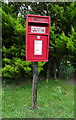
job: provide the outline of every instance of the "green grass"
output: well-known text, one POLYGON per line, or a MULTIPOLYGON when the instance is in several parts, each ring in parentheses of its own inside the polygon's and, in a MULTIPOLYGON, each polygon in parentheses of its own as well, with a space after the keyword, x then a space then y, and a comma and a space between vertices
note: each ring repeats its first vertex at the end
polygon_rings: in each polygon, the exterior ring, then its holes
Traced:
POLYGON ((2 113, 3 113, 2 117, 5 118, 74 118, 74 85, 65 81, 54 80, 50 80, 47 84, 47 82, 39 81, 38 86, 38 92, 37 105, 37 109, 33 110, 31 109, 32 103, 32 95, 31 97, 32 90, 32 86, 31 82, 25 82, 21 85, 6 85, 5 88, 4 86, 2 91, 3 95, 3 109, 2 113))

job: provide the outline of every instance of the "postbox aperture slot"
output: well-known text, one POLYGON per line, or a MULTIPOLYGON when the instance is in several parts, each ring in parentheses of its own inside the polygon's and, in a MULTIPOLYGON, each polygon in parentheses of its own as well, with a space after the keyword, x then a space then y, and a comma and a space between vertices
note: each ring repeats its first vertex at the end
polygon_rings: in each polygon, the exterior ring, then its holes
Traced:
POLYGON ((30 27, 30 25, 37 26, 43 26, 48 27, 49 24, 47 23, 36 23, 30 22, 28 23, 30 27))

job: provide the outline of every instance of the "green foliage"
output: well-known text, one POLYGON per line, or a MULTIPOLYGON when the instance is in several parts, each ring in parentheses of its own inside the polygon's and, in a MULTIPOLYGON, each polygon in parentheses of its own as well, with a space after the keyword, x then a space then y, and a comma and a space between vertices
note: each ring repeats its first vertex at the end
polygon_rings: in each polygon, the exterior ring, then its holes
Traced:
POLYGON ((50 58, 54 60, 52 61, 55 61, 56 65, 61 68, 61 65, 60 63, 64 63, 63 64, 62 66, 66 67, 66 71, 65 72, 62 67, 60 74, 60 77, 62 73, 63 75, 62 76, 66 78, 67 78, 68 75, 72 72, 76 70, 76 69, 73 69, 72 70, 73 66, 76 68, 76 66, 74 65, 72 66, 71 64, 71 66, 67 65, 67 67, 63 61, 65 56, 67 58, 66 63, 68 59, 69 61, 74 62, 76 63, 75 56, 76 58, 76 33, 74 28, 72 26, 71 29, 71 34, 65 35, 65 33, 63 32, 60 34, 56 34, 55 31, 55 25, 54 23, 50 30, 51 35, 51 39, 50 42, 52 50, 51 51, 50 58))
POLYGON ((12 10, 10 6, 9 8, 8 5, 9 4, 2 2, 2 10, 6 12, 6 14, 12 14, 12 10))
POLYGON ((38 73, 40 73, 43 69, 43 65, 47 62, 38 62, 38 73))
POLYGON ((69 34, 69 36, 66 36, 64 32, 60 33, 62 34, 55 34, 55 26, 54 24, 51 28, 51 29, 50 33, 51 31, 51 36, 52 42, 50 39, 50 43, 53 47, 57 48, 58 51, 58 49, 64 51, 66 48, 70 50, 70 51, 74 51, 75 47, 74 48, 75 43, 75 40, 74 35, 75 37, 76 33, 73 27, 72 26, 71 32, 72 30, 72 34, 69 34))
POLYGON ((3 24, 2 22, 3 28, 3 50, 2 48, 3 56, 3 66, 2 73, 4 78, 11 78, 18 79, 20 77, 28 77, 30 75, 31 77, 32 73, 32 63, 30 62, 26 62, 25 59, 25 25, 24 27, 21 23, 21 19, 19 18, 15 18, 9 13, 11 12, 6 13, 8 12, 5 9, 7 9, 9 8, 10 9, 8 6, 8 5, 6 5, 7 7, 4 9, 5 5, 4 7, 4 3, 3 6, 2 14, 3 20, 3 24), (4 10, 5 10, 4 12, 3 10, 4 10))
POLYGON ((66 61, 62 61, 59 67, 60 71, 60 76, 64 78, 67 78, 68 80, 69 75, 76 70, 74 68, 72 65, 69 61, 65 62, 66 61))
POLYGON ((11 60, 12 59, 4 58, 3 61, 10 64, 11 60))
POLYGON ((5 64, 3 69, 2 70, 3 76, 6 78, 11 78, 18 79, 20 77, 25 77, 23 76, 27 77, 29 74, 31 77, 32 72, 32 68, 31 67, 32 63, 30 62, 23 61, 22 59, 16 57, 12 59, 12 60, 5 58, 3 60, 5 64))
POLYGON ((18 74, 18 71, 16 67, 9 65, 4 65, 6 66, 2 69, 3 75, 4 77, 9 78, 15 78, 17 76, 14 76, 18 74))

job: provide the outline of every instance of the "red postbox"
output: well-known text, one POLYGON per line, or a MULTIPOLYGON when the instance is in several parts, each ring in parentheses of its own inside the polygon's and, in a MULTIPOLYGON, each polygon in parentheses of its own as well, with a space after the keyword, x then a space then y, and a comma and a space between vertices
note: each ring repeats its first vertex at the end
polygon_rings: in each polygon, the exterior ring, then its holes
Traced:
POLYGON ((50 27, 50 17, 48 16, 30 15, 27 15, 26 18, 26 61, 38 62, 39 61, 48 61, 48 57, 49 43, 50 27))

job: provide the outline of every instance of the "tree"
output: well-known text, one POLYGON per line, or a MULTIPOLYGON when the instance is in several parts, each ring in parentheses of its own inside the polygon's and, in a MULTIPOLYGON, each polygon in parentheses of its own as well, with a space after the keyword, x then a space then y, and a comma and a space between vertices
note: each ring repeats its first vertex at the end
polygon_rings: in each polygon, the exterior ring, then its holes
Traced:
POLYGON ((31 62, 29 62, 29 63, 25 61, 25 26, 22 26, 21 21, 21 20, 18 16, 17 18, 13 17, 10 13, 12 12, 10 7, 7 4, 3 3, 3 11, 1 8, 2 16, 2 20, 3 18, 2 24, 3 28, 2 31, 3 47, 2 45, 3 51, 3 68, 2 70, 4 79, 5 78, 18 79, 20 77, 24 77, 24 76, 26 77, 30 75, 31 75, 31 70, 32 70, 30 66, 31 66, 31 62))
POLYGON ((51 66, 49 71, 55 71, 53 73, 54 75, 52 76, 57 76, 55 75, 56 73, 56 68, 59 69, 59 66, 61 62, 65 57, 67 62, 67 60, 71 61, 73 59, 69 59, 71 58, 71 54, 73 54, 72 58, 73 56, 75 60, 75 57, 74 57, 76 54, 74 56, 75 50, 75 42, 76 42, 75 38, 76 40, 75 35, 76 33, 73 27, 71 29, 72 33, 70 35, 69 33, 67 37, 64 32, 58 35, 57 33, 56 35, 53 29, 55 29, 55 27, 52 27, 51 30, 51 39, 53 40, 50 41, 53 48, 53 51, 50 52, 50 64, 52 64, 48 66, 51 66), (55 64, 55 68, 54 66, 55 64))
POLYGON ((50 42, 50 46, 49 59, 48 63, 41 63, 40 61, 39 66, 42 68, 39 68, 39 73, 42 69, 43 64, 45 68, 44 70, 45 72, 47 67, 49 76, 56 78, 56 71, 57 69, 59 73, 59 66, 63 59, 67 57, 67 59, 71 61, 75 61, 75 56, 74 51, 76 46, 74 45, 76 41, 74 40, 76 39, 75 37, 76 23, 75 25, 76 10, 75 5, 76 7, 76 3, 66 3, 62 2, 58 3, 53 3, 45 2, 47 3, 37 2, 33 2, 19 3, 15 3, 9 2, 9 4, 2 3, 2 10, 3 24, 2 22, 3 28, 3 72, 4 76, 6 76, 12 78, 12 75, 14 78, 14 74, 19 77, 20 76, 26 75, 30 76, 32 72, 31 71, 32 64, 31 62, 29 63, 25 61, 25 19, 26 19, 25 15, 29 14, 48 15, 51 17, 51 24, 50 35, 51 33, 50 42), (73 29, 72 30, 74 32, 71 32, 71 28, 73 29), (71 27, 72 26, 73 26, 73 28, 71 27), (4 73, 9 73, 7 74, 4 73), (12 67, 12 71, 11 69, 12 67))

